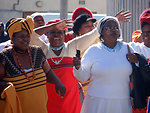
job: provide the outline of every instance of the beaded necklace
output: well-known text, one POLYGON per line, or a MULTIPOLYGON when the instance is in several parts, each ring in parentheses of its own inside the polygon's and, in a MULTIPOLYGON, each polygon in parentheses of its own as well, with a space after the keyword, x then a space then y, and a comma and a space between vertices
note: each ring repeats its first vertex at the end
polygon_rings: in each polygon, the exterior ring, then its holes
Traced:
POLYGON ((31 68, 32 66, 32 71, 33 73, 32 78, 29 78, 26 73, 22 67, 22 65, 16 52, 13 46, 13 50, 15 54, 15 56, 17 60, 18 64, 21 69, 21 70, 24 74, 24 76, 28 79, 26 80, 33 81, 36 77, 34 71, 34 67, 32 61, 31 53, 29 49, 29 47, 27 51, 27 52, 29 56, 30 62, 31 68))
POLYGON ((64 46, 64 51, 63 55, 60 60, 55 60, 55 62, 51 56, 50 57, 53 63, 55 63, 57 65, 62 61, 65 53, 65 48, 64 46))
POLYGON ((57 51, 63 48, 64 44, 64 43, 59 47, 54 47, 50 45, 48 46, 53 50, 57 50, 57 51))

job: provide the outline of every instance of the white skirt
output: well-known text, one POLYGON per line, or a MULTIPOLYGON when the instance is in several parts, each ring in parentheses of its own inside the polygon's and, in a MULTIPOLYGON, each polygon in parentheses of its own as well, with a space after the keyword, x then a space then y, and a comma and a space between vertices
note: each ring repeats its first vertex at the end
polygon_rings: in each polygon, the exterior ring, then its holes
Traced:
POLYGON ((81 113, 132 113, 132 109, 130 99, 106 99, 97 97, 93 97, 88 95, 86 95, 84 100, 83 103, 81 110, 81 113))

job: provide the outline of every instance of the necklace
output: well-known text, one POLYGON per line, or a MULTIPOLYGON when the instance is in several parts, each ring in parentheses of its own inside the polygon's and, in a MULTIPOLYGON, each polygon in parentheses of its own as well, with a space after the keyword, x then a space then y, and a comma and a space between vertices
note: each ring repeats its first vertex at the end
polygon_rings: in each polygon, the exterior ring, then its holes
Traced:
POLYGON ((49 47, 53 50, 57 50, 57 51, 63 48, 64 44, 64 43, 59 47, 52 47, 50 44, 49 47))
POLYGON ((26 73, 22 67, 22 65, 16 52, 13 46, 13 50, 17 59, 18 64, 21 69, 21 70, 24 74, 27 79, 27 80, 32 81, 34 80, 36 76, 35 76, 33 63, 32 62, 32 58, 31 53, 28 47, 27 52, 29 56, 30 62, 30 66, 31 64, 33 74, 32 78, 29 78, 26 73))
POLYGON ((50 57, 53 63, 55 63, 57 65, 61 62, 64 56, 65 51, 65 47, 64 46, 64 51, 63 55, 60 60, 55 60, 55 62, 51 56, 50 57))
POLYGON ((27 50, 23 50, 15 46, 13 46, 13 49, 18 53, 23 54, 27 54, 29 52, 27 50))

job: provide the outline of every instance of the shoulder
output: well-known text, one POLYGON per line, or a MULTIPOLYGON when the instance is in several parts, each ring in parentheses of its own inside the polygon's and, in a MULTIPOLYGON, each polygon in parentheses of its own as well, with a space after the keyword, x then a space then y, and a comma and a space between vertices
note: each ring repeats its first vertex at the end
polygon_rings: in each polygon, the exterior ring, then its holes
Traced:
POLYGON ((86 50, 85 54, 87 54, 91 55, 97 53, 99 50, 100 52, 102 48, 101 43, 97 43, 97 44, 92 45, 86 50))

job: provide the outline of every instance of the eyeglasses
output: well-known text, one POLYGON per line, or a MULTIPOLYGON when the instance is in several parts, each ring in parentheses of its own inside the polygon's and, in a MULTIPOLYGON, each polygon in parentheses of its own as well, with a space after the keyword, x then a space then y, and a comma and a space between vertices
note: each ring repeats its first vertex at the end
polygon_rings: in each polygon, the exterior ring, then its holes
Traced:
POLYGON ((63 31, 59 32, 61 31, 57 32, 53 31, 54 32, 49 32, 46 34, 51 35, 56 35, 56 34, 58 35, 62 35, 66 32, 64 31, 63 31))
POLYGON ((114 26, 116 27, 104 27, 104 30, 108 31, 111 30, 119 30, 118 26, 114 26))

